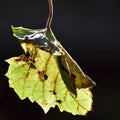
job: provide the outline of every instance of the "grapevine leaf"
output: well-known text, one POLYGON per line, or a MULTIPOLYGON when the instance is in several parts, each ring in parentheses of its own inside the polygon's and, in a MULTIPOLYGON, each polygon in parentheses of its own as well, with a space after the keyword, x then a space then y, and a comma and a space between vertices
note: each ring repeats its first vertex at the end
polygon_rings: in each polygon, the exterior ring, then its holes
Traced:
POLYGON ((25 53, 17 57, 9 58, 11 59, 5 60, 10 64, 8 71, 6 75, 9 79, 9 86, 15 90, 15 91, 21 99, 24 99, 28 97, 31 101, 32 102, 36 102, 42 107, 46 114, 48 112, 51 107, 55 107, 56 105, 59 107, 60 111, 66 111, 71 113, 75 115, 77 114, 80 115, 84 115, 89 111, 91 111, 92 107, 92 94, 90 89, 96 84, 86 75, 83 72, 77 64, 70 56, 56 39, 52 32, 50 30, 44 29, 34 30, 26 28, 18 27, 12 27, 14 34, 14 36, 18 38, 23 49, 24 49, 25 53))

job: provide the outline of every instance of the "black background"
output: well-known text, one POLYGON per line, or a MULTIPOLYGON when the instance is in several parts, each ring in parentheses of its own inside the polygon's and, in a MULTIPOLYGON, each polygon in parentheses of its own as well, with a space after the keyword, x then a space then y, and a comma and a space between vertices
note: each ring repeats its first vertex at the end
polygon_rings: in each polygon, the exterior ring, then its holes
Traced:
POLYGON ((64 112, 59 112, 58 108, 52 109, 45 115, 42 109, 35 103, 32 104, 28 99, 22 101, 18 97, 13 90, 9 88, 8 83, 8 79, 3 75, 7 72, 8 64, 4 60, 14 56, 18 56, 23 52, 17 40, 12 36, 11 25, 17 26, 21 26, 31 28, 44 28, 47 20, 48 14, 48 5, 47 0, 19 0, 21 1, 13 0, 1 0, 0 3, 0 120, 120 120, 120 95, 119 91, 120 81, 119 73, 120 75, 120 33, 119 35, 120 28, 120 10, 118 2, 115 0, 66 0, 54 0, 54 18, 52 24, 52 29, 54 33, 58 39, 66 49, 77 62, 81 67, 85 73, 89 75, 98 85, 93 89, 94 101, 93 111, 86 116, 74 116, 68 113, 64 112))

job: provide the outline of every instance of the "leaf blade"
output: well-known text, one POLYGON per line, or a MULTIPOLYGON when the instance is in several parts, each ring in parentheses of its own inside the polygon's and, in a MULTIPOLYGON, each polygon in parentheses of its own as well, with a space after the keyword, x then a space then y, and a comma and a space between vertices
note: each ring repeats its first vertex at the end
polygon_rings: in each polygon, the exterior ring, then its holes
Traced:
POLYGON ((34 31, 38 33, 41 31, 33 30, 19 27, 17 28, 13 28, 14 33, 16 37, 20 40, 21 45, 25 52, 25 54, 5 60, 10 64, 8 71, 6 75, 9 79, 9 83, 10 87, 14 89, 21 99, 24 99, 28 97, 31 101, 32 102, 36 102, 42 107, 46 114, 52 106, 53 108, 57 105, 59 107, 60 111, 64 111, 72 113, 74 115, 86 115, 87 112, 92 110, 92 94, 90 90, 90 88, 94 86, 95 84, 91 79, 90 84, 88 84, 89 80, 79 67, 64 49, 58 41, 57 41, 52 32, 48 31, 44 31, 44 33, 41 29, 42 33, 46 36, 46 38, 38 36, 39 37, 32 40, 31 39, 31 35, 33 35, 33 33, 29 33, 29 31, 34 31), (48 40, 48 44, 50 48, 50 49, 54 49, 52 53, 47 47, 46 50, 44 45, 44 49, 41 47, 43 43, 46 43, 47 38, 48 40), (55 51, 56 49, 57 48, 53 48, 58 46, 59 50, 57 49, 57 55, 55 51), (39 38, 39 43, 37 47, 36 39, 38 40, 39 38), (23 39, 24 38, 21 43, 21 35, 23 39), (26 40, 25 36, 29 36, 26 40), (83 84, 87 85, 84 88, 83 84), (43 40, 42 44, 41 45, 41 40, 43 40), (53 45, 55 46, 53 47, 50 46, 53 45), (20 28, 20 33, 19 31, 20 28))

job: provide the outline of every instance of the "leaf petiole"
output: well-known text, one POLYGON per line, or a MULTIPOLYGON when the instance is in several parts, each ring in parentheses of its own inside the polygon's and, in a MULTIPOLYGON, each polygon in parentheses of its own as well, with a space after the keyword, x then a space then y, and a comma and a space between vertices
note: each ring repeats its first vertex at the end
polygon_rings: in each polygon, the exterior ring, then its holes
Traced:
POLYGON ((49 31, 51 28, 51 24, 53 17, 53 4, 52 0, 48 0, 49 6, 49 15, 46 25, 46 27, 49 31))

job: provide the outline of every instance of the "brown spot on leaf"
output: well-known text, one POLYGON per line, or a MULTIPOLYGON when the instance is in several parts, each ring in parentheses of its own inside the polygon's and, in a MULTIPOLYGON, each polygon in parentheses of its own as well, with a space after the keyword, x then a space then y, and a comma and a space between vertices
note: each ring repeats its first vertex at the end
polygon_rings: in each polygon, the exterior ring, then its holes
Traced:
POLYGON ((56 100, 57 103, 61 104, 63 102, 60 100, 56 100))
POLYGON ((54 94, 55 96, 56 94, 56 92, 52 90, 49 91, 54 94))
POLYGON ((44 73, 44 71, 38 71, 38 74, 40 78, 43 77, 44 73))
POLYGON ((30 65, 30 68, 35 69, 36 69, 36 67, 32 62, 30 65))
POLYGON ((46 75, 44 70, 42 71, 38 71, 38 75, 40 79, 40 81, 45 82, 43 81, 47 80, 48 76, 46 75))
POLYGON ((28 56, 27 58, 23 53, 18 60, 17 58, 15 61, 15 62, 24 61, 24 62, 28 62, 29 60, 28 56))
POLYGON ((53 94, 56 95, 56 92, 54 91, 53 90, 53 94))
POLYGON ((47 80, 48 78, 48 77, 45 73, 44 75, 44 79, 47 80))
POLYGON ((29 66, 30 64, 30 68, 35 69, 36 69, 36 66, 34 65, 35 61, 34 58, 31 58, 29 52, 25 53, 27 54, 23 54, 17 59, 14 61, 17 62, 23 61, 26 62, 29 66))

